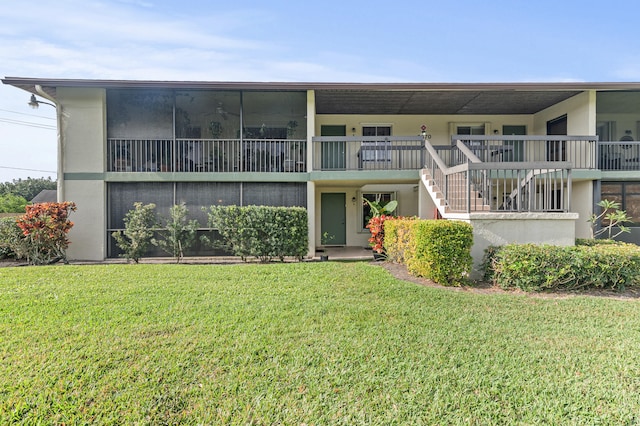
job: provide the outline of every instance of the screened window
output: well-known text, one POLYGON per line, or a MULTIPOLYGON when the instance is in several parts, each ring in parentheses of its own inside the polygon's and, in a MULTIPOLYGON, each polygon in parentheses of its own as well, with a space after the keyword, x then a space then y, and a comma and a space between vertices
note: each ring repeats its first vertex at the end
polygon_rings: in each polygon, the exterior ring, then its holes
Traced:
POLYGON ((164 139, 173 137, 173 92, 166 90, 109 90, 107 96, 107 137, 125 139, 164 139))
POLYGON ((271 206, 294 207, 306 207, 306 183, 243 183, 243 205, 258 205, 271 206))
MULTIPOLYGON (((627 215, 631 218, 632 222, 626 224, 626 226, 636 227, 640 226, 640 183, 634 182, 603 182, 601 185, 601 199, 618 202, 620 205, 620 210, 626 211, 627 215)), ((607 221, 603 219, 602 224, 606 225, 607 221)))
MULTIPOLYGON (((174 204, 185 203, 188 209, 188 220, 198 220, 201 235, 210 233, 207 222, 207 214, 204 210, 213 205, 259 205, 293 207, 306 207, 306 183, 253 182, 249 183, 235 182, 139 182, 135 183, 108 183, 108 257, 116 257, 121 253, 111 235, 113 231, 124 229, 124 219, 127 213, 132 210, 136 202, 156 204, 156 212, 159 218, 169 218, 169 210, 174 204)), ((210 255, 229 254, 200 244, 199 239, 197 243, 187 255, 210 255)), ((162 256, 167 255, 150 246, 147 256, 162 256)))

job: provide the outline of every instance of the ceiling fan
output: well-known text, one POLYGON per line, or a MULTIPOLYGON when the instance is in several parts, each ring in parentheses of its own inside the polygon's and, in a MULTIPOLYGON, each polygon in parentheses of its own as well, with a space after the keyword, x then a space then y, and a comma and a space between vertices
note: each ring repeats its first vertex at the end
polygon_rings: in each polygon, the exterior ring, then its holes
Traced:
POLYGON ((219 102, 217 107, 216 108, 216 113, 222 116, 223 119, 226 120, 228 119, 228 115, 232 115, 239 116, 239 114, 237 113, 230 112, 226 111, 222 102, 219 102))

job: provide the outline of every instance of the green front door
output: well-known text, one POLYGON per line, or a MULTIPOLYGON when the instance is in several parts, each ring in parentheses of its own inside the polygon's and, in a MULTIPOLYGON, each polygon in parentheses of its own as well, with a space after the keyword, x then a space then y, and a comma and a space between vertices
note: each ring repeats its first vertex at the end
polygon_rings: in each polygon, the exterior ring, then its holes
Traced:
MULTIPOLYGON (((321 146, 321 156, 322 162, 321 166, 322 170, 344 170, 346 165, 345 150, 345 141, 336 141, 334 142, 323 142, 321 146)), ((321 125, 321 136, 338 136, 342 137, 346 136, 346 125, 321 125)))
POLYGON ((321 193, 321 232, 323 245, 346 245, 346 193, 321 193))

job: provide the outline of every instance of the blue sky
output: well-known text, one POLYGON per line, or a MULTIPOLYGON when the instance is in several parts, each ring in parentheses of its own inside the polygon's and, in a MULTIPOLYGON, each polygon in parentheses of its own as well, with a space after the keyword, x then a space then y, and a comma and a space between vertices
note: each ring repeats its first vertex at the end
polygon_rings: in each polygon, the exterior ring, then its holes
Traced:
MULTIPOLYGON (((3 2, 0 14, 0 75, 26 77, 170 80, 389 82, 640 81, 640 36, 634 23, 640 15, 640 1, 630 0, 604 2, 591 0, 488 1, 466 0, 376 1, 256 1, 56 0, 3 2)), ((27 107, 28 94, 16 88, 0 85, 0 183, 26 177, 55 176, 56 164, 55 110, 46 106, 34 111, 27 107)))

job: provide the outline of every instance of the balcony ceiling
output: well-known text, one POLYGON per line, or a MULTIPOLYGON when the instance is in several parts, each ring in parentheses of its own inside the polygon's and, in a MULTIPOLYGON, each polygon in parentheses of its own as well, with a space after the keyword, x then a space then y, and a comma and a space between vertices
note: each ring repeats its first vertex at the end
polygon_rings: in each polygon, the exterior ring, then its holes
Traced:
POLYGON ((463 114, 467 115, 476 114, 533 114, 580 93, 576 90, 556 91, 517 91, 511 90, 499 91, 392 91, 348 90, 316 90, 316 113, 321 114, 393 114, 404 115, 463 114))

